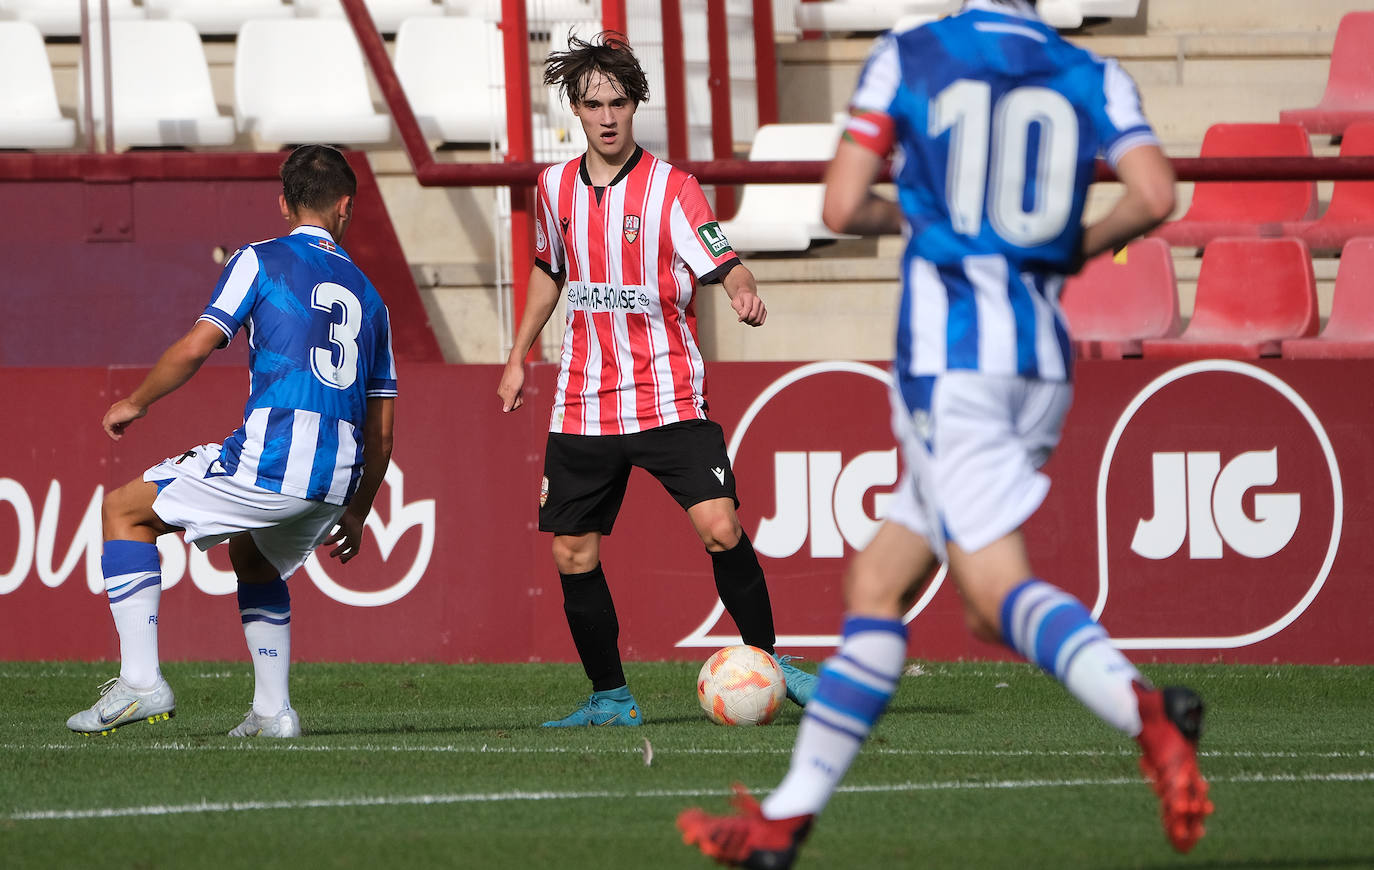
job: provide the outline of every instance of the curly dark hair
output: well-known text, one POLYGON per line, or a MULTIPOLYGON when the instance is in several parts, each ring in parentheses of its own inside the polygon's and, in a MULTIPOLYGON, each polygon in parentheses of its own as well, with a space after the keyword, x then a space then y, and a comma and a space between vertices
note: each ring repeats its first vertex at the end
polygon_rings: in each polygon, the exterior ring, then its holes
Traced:
POLYGON ((615 84, 617 91, 638 105, 648 100, 649 92, 645 74, 625 37, 615 31, 604 31, 585 41, 569 32, 567 51, 549 53, 542 82, 547 86, 557 86, 570 105, 575 105, 586 93, 589 75, 596 72, 603 74, 615 84))
POLYGON ((283 185, 283 194, 289 207, 294 211, 305 208, 315 211, 327 210, 342 197, 356 195, 357 185, 356 175, 341 152, 329 145, 301 145, 293 150, 281 167, 280 174, 283 185))

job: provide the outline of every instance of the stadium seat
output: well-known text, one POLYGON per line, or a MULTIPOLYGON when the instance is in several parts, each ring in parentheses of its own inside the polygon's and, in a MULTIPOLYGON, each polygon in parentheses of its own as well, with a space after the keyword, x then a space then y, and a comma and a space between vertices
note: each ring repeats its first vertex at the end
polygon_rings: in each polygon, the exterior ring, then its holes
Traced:
POLYGON ((150 18, 165 18, 183 20, 192 24, 200 34, 214 36, 235 35, 245 21, 257 18, 286 18, 294 16, 293 7, 280 0, 144 0, 143 5, 150 18))
POLYGON ((348 21, 337 19, 296 19, 280 20, 250 20, 243 25, 236 42, 235 71, 236 115, 240 132, 250 132, 265 142, 283 145, 316 142, 336 144, 360 144, 386 142, 391 136, 391 118, 373 110, 363 59, 348 21), (311 57, 328 59, 329 76, 318 82, 301 76, 299 61, 306 45, 311 57))
POLYGON ((1281 340, 1316 335, 1319 327, 1318 308, 1312 263, 1307 245, 1297 238, 1261 239, 1228 237, 1214 240, 1203 254, 1192 318, 1180 337, 1172 339, 1147 339, 1142 342, 1143 358, 1221 358, 1250 359, 1279 355, 1281 340))
POLYGON ((496 24, 483 18, 447 17, 440 19, 409 19, 401 23, 396 40, 395 63, 396 71, 426 138, 447 142, 487 142, 504 136, 504 77, 500 36, 496 24))
POLYGON ((1141 355, 1142 339, 1177 337, 1182 331, 1173 261, 1168 244, 1161 239, 1141 239, 1131 244, 1120 254, 1106 253, 1088 262, 1080 273, 1068 280, 1061 295, 1061 304, 1068 320, 1077 356, 1086 359, 1116 359, 1141 355))
MULTIPOLYGON (((1374 236, 1374 182, 1346 181, 1335 181, 1330 203, 1324 214, 1316 222, 1301 222, 1285 226, 1285 234, 1300 237, 1314 250, 1335 252, 1340 250, 1346 241, 1359 236, 1374 236)), ((1341 156, 1374 156, 1374 120, 1353 123, 1345 129, 1340 150, 1341 156)))
POLYGON ((1073 29, 1082 26, 1086 18, 1132 18, 1137 14, 1140 0, 1040 0, 1037 7, 1041 16, 1048 24, 1061 29, 1073 29))
MULTIPOLYGON (((1153 235, 1163 238, 1175 246, 1202 247, 1218 236, 1277 236, 1282 234, 1284 222, 1308 221, 1316 218, 1317 201, 1315 182, 1203 182, 1196 184, 1190 206, 1181 219, 1162 225, 1153 235)), ((1215 124, 1205 134, 1201 150, 1203 157, 1312 156, 1311 146, 1306 130, 1298 124, 1215 124)))
MULTIPOLYGON (((797 251, 807 249, 813 240, 842 238, 822 224, 821 216, 823 185, 804 184, 745 184, 741 192, 737 214, 733 219, 721 222, 721 227, 735 249, 745 251, 797 251)), ((786 160, 830 160, 834 155, 843 127, 838 123, 768 124, 760 128, 752 144, 749 159, 753 161, 786 160)))
MULTIPOLYGON (((234 119, 219 114, 214 98, 207 62, 200 37, 190 22, 174 20, 111 21, 111 59, 114 139, 117 146, 225 146, 235 140, 234 119)), ((103 65, 93 60, 91 74, 92 112, 98 138, 102 137, 107 114, 104 103, 103 65)), ((92 58, 99 57, 100 35, 98 30, 91 34, 92 58)), ((80 91, 78 91, 78 117, 84 117, 80 91)))
POLYGON ((854 0, 824 0, 824 2, 804 2, 796 7, 796 25, 803 30, 818 30, 832 32, 868 32, 888 30, 898 25, 905 26, 921 23, 958 11, 963 0, 879 0, 875 2, 858 2, 854 0))
POLYGON ((1281 344, 1282 357, 1287 358, 1314 359, 1349 358, 1374 358, 1374 294, 1369 291, 1374 278, 1374 237, 1351 239, 1344 246, 1336 281, 1331 311, 1324 329, 1315 337, 1284 340, 1281 344))
MULTIPOLYGON (((366 6, 380 32, 395 33, 405 19, 439 16, 444 14, 444 6, 436 0, 365 0, 366 6)), ((294 7, 298 15, 304 17, 344 17, 344 10, 339 0, 294 0, 294 7)))
POLYGON ((1284 122, 1301 124, 1314 134, 1341 135, 1350 124, 1363 120, 1374 120, 1374 56, 1369 49, 1374 39, 1374 11, 1355 11, 1346 13, 1339 23, 1331 56, 1327 84, 1322 100, 1315 107, 1282 111, 1279 119, 1284 122))
MULTIPOLYGON (((13 18, 33 24, 47 37, 64 37, 79 36, 81 32, 81 0, 0 0, 0 18, 13 18)), ((144 9, 135 5, 134 0, 107 0, 111 20, 119 20, 144 17, 144 9)), ((100 0, 86 0, 92 21, 98 21, 100 13, 100 0)))
POLYGON ((61 117, 50 64, 41 32, 32 23, 16 21, 2 21, 0 25, 0 148, 19 149, 68 148, 76 142, 75 121, 61 117))

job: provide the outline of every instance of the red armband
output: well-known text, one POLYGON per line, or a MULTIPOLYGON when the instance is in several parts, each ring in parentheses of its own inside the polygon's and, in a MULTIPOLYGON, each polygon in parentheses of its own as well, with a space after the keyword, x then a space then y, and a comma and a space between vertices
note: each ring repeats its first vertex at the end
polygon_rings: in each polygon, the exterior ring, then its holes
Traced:
POLYGON ((844 134, 844 138, 861 146, 884 158, 890 153, 895 141, 895 124, 893 118, 885 113, 869 110, 854 111, 849 119, 844 134))

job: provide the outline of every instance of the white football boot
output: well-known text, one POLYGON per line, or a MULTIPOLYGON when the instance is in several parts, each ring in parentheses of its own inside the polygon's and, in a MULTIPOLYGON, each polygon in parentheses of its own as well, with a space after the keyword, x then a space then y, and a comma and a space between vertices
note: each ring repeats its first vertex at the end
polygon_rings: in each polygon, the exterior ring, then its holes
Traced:
POLYGON ((175 715, 175 698, 168 682, 160 675, 157 684, 149 690, 137 690, 118 676, 100 685, 101 696, 94 706, 73 715, 67 721, 67 727, 76 732, 89 735, 105 735, 122 726, 138 722, 154 723, 168 720, 175 715))
POLYGON ((253 737, 258 736, 274 738, 294 738, 300 736, 301 730, 298 714, 294 709, 287 707, 272 716, 262 716, 250 709, 243 723, 227 733, 231 737, 253 737))

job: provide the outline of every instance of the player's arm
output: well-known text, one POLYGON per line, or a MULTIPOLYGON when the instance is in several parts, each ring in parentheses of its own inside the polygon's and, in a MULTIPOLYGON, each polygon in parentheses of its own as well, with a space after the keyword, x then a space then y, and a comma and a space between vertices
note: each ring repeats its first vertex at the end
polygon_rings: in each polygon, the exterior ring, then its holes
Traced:
POLYGON ((561 293, 563 274, 558 274, 558 280, 537 266, 532 270, 527 290, 526 305, 498 389, 498 394, 502 402, 502 410, 506 412, 519 408, 523 405, 524 362, 534 343, 555 309, 561 293))
POLYGON ((767 314, 766 307, 762 299, 758 296, 756 280, 751 271, 741 263, 737 263, 722 279, 722 285, 731 301, 731 305, 738 317, 738 321, 756 327, 764 324, 767 314))
POLYGON ((131 394, 113 403, 103 417, 102 426, 112 439, 119 440, 129 424, 145 415, 149 406, 178 388, 191 378, 204 362, 225 340, 224 332, 218 327, 204 320, 198 320, 189 332, 166 349, 147 376, 131 394))
POLYGON ((360 553, 364 524, 389 467, 393 446, 395 397, 368 397, 363 438, 363 470, 358 487, 340 519, 338 527, 324 540, 324 545, 337 544, 328 554, 344 564, 360 553))
POLYGON ((834 232, 861 235, 901 234, 902 230, 902 214, 897 203, 880 196, 872 190, 872 185, 883 169, 885 158, 867 145, 858 143, 847 135, 840 142, 824 176, 824 194, 821 220, 834 232))
POLYGON ((1167 219, 1175 207, 1175 174, 1169 160, 1157 145, 1150 144, 1133 147, 1118 159, 1116 172, 1126 191, 1103 218, 1085 227, 1080 247, 1080 259, 1085 262, 1103 251, 1119 249, 1132 239, 1147 232, 1167 219))

